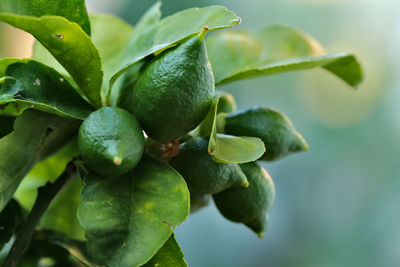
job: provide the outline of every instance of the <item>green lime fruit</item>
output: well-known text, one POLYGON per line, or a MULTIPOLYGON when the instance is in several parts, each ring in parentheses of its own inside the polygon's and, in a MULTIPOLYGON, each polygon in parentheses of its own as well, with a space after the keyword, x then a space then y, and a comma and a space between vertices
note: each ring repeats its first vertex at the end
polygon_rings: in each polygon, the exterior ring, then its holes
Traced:
POLYGON ((308 145, 304 139, 295 129, 291 121, 283 114, 275 110, 266 108, 257 107, 255 108, 246 109, 226 116, 224 130, 226 134, 241 136, 259 137, 265 143, 266 151, 260 159, 270 161, 275 160, 294 152, 304 151, 308 150, 308 145))
POLYGON ((261 237, 262 237, 266 229, 268 222, 268 213, 271 209, 275 198, 275 189, 273 181, 265 169, 264 169, 252 161, 251 163, 241 164, 240 167, 247 177, 249 184, 248 188, 240 187, 233 187, 217 194, 213 195, 214 201, 218 209, 223 216, 229 220, 236 222, 243 223, 251 229, 261 237))
POLYGON ((206 195, 201 195, 191 194, 190 197, 190 212, 192 213, 196 212, 201 209, 207 206, 211 201, 212 196, 208 194, 206 195))
POLYGON ((154 58, 146 67, 134 86, 133 93, 133 110, 146 133, 150 137, 159 141, 167 141, 175 139, 194 129, 206 116, 209 110, 214 92, 214 79, 203 39, 206 32, 205 29, 201 34, 190 39, 175 48, 168 50, 154 58))
POLYGON ((214 95, 219 96, 219 100, 218 104, 217 113, 231 113, 235 112, 237 107, 236 102, 234 98, 231 94, 221 91, 216 91, 214 95))
POLYGON ((233 186, 248 186, 247 178, 241 170, 238 164, 228 164, 215 162, 208 153, 208 143, 207 139, 201 138, 196 138, 186 142, 181 145, 179 153, 176 157, 172 158, 169 163, 173 167, 183 176, 187 183, 191 195, 202 195, 216 193, 233 186))
POLYGON ((145 140, 140 125, 134 116, 125 110, 118 108, 104 107, 90 114, 84 121, 79 129, 78 142, 78 146, 79 152, 87 165, 95 172, 102 175, 111 176, 117 176, 125 173, 134 168, 141 158, 143 153, 145 140))

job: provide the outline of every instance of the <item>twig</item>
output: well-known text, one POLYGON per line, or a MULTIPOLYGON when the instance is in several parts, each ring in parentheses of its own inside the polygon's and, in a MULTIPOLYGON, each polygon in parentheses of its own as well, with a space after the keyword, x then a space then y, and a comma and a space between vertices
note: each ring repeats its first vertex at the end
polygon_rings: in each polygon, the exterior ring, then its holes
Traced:
POLYGON ((61 190, 65 185, 77 176, 77 169, 72 160, 67 166, 63 173, 59 177, 54 183, 48 182, 45 186, 38 188, 38 195, 34 205, 26 221, 18 233, 15 241, 8 255, 3 264, 3 267, 16 267, 24 254, 28 248, 31 242, 32 237, 36 227, 39 223, 41 218, 47 209, 54 198, 61 190))

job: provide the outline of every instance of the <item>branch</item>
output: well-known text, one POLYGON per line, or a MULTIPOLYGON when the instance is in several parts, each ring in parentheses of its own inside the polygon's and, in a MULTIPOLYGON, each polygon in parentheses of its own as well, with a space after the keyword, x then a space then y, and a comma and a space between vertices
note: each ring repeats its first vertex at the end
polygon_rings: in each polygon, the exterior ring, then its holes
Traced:
POLYGON ((3 264, 3 267, 17 267, 19 262, 26 251, 30 245, 33 234, 36 227, 39 223, 41 218, 55 197, 61 190, 70 181, 77 176, 77 169, 71 160, 67 165, 64 171, 54 183, 48 182, 45 186, 38 188, 38 195, 34 205, 26 221, 18 233, 15 241, 8 255, 3 264))

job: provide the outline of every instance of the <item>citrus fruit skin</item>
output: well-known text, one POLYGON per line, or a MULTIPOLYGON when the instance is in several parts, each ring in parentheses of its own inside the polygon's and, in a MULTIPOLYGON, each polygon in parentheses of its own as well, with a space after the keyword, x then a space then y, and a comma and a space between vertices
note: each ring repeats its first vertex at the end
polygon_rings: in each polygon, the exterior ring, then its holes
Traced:
POLYGON ((233 187, 212 196, 218 209, 224 217, 231 221, 243 223, 251 229, 261 237, 265 231, 268 221, 268 213, 271 209, 275 198, 275 189, 273 181, 265 169, 253 162, 239 165, 247 177, 249 184, 248 188, 240 187, 233 187))
POLYGON ((196 212, 210 204, 212 198, 211 195, 207 194, 208 195, 197 195, 191 194, 190 197, 190 212, 192 213, 196 212))
POLYGON ((237 107, 236 102, 233 96, 230 94, 226 92, 222 91, 216 91, 214 95, 219 96, 219 100, 218 104, 217 113, 222 113, 220 112, 226 113, 230 113, 235 112, 237 107))
POLYGON ((266 151, 260 159, 270 161, 275 160, 294 152, 304 151, 308 150, 308 145, 304 139, 295 129, 291 121, 283 114, 275 110, 266 108, 258 107, 247 109, 230 114, 225 117, 224 133, 239 136, 247 136, 258 137, 265 143, 266 151))
POLYGON ((78 148, 80 154, 89 168, 99 174, 109 176, 117 176, 125 173, 134 168, 141 158, 143 153, 145 140, 140 126, 137 120, 131 113, 119 108, 104 107, 90 114, 84 121, 79 129, 78 140, 78 148))
POLYGON ((175 139, 194 129, 206 116, 209 110, 214 92, 214 79, 203 39, 199 36, 195 36, 177 47, 166 51, 155 58, 146 67, 134 86, 133 93, 133 111, 148 136, 159 141, 167 141, 175 139))
POLYGON ((225 164, 214 161, 208 153, 208 141, 203 138, 196 138, 186 142, 181 145, 179 154, 170 160, 169 164, 182 175, 186 181, 191 195, 201 196, 202 195, 216 193, 233 186, 247 186, 248 184, 247 178, 241 170, 238 164, 225 164))

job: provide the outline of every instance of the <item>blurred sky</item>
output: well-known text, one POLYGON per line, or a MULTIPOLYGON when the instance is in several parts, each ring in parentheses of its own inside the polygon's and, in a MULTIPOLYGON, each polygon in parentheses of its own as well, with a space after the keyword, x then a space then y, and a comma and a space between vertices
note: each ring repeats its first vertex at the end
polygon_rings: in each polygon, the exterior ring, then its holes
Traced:
MULTIPOLYGON (((283 24, 297 27, 313 36, 322 43, 329 52, 339 51, 354 52, 363 63, 366 79, 356 92, 322 70, 314 70, 243 81, 221 88, 236 96, 239 108, 258 105, 276 108, 288 115, 310 145, 310 150, 264 165, 275 181, 277 193, 275 205, 270 216, 270 225, 265 237, 260 239, 244 226, 227 221, 221 217, 213 204, 201 211, 192 215, 175 233, 190 266, 239 266, 400 266, 400 193, 400 104, 400 79, 398 73, 400 66, 400 1, 396 0, 227 0, 214 1, 208 0, 189 1, 176 0, 167 0, 163 2, 164 16, 185 8, 215 4, 223 5, 236 12, 244 20, 239 27, 256 28, 271 24, 283 24)), ((139 17, 154 1, 122 1, 89 0, 89 9, 94 12, 104 11, 117 14, 134 24, 139 17)), ((29 56, 30 39, 23 34, 16 34, 17 42, 0 52, 0 56, 29 56)), ((2 25, 1 45, 7 45, 10 28, 2 25)))

